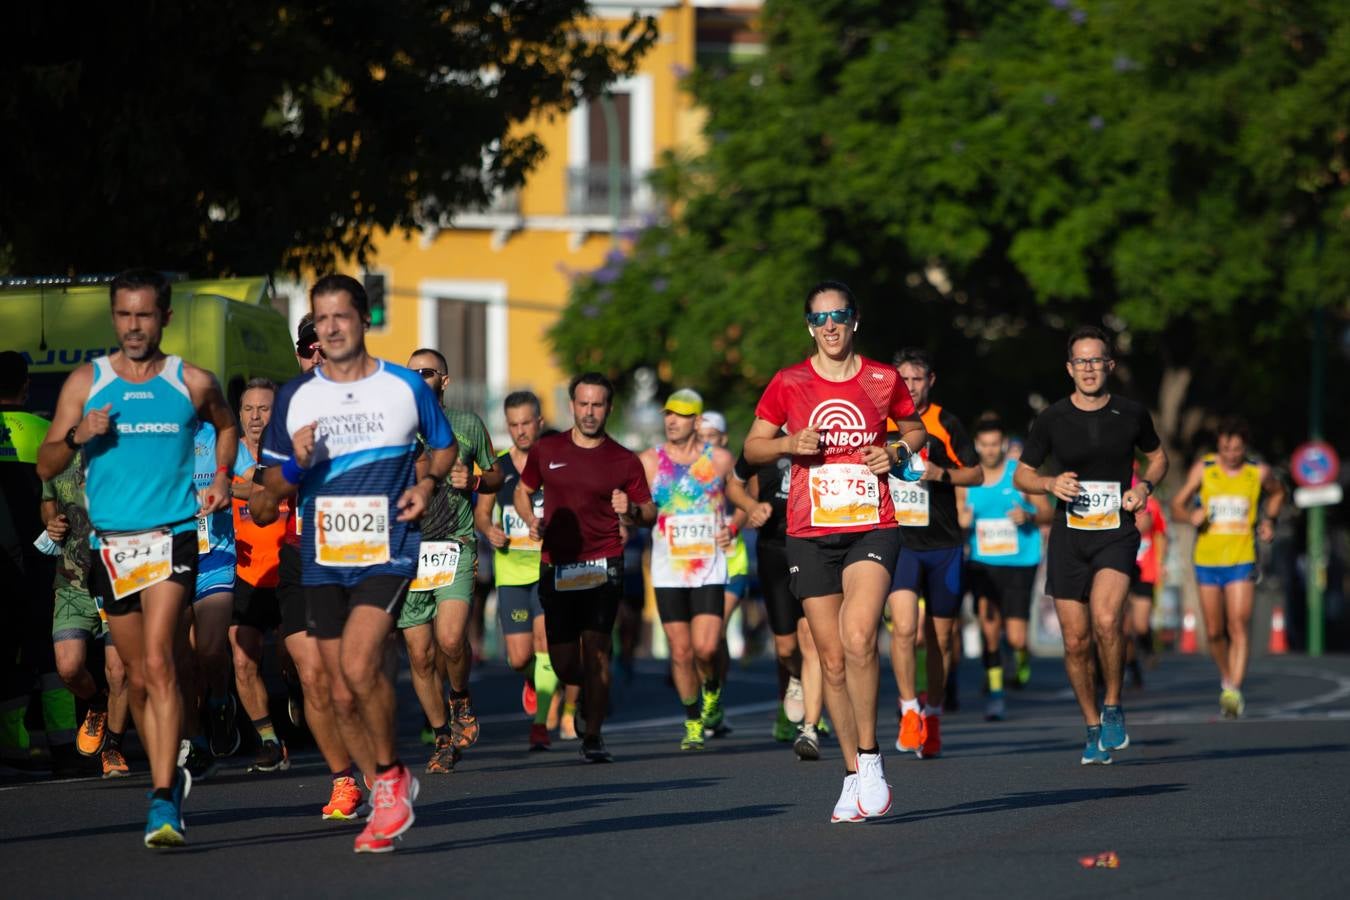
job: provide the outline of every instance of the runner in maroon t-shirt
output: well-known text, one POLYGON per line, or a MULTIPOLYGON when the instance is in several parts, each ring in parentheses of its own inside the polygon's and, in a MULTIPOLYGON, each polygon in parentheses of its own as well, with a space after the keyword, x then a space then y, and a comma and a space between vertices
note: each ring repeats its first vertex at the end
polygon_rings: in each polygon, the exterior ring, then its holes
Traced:
POLYGON ((530 528, 532 537, 543 542, 539 587, 550 654, 556 675, 567 684, 584 684, 585 729, 580 755, 587 762, 610 762, 600 732, 608 702, 611 635, 622 593, 624 540, 621 525, 650 526, 657 515, 639 457, 605 434, 604 427, 612 407, 613 387, 602 374, 588 372, 573 379, 569 389, 575 424, 569 431, 543 437, 530 451, 516 486, 514 502, 518 515, 530 528), (536 518, 530 496, 543 487, 545 502, 543 518, 536 518))
POLYGON ((842 282, 823 282, 807 292, 806 322, 817 349, 809 359, 776 373, 761 398, 743 450, 747 462, 758 466, 791 455, 786 551, 791 589, 801 602, 823 666, 825 698, 848 773, 831 818, 835 823, 885 815, 891 804, 876 737, 878 674, 876 632, 899 550, 898 529, 885 476, 896 466, 906 466, 902 476, 913 481, 919 468, 910 461, 911 449, 923 448, 926 435, 907 389, 895 369, 857 355, 852 342, 859 321, 853 295, 842 282), (899 422, 902 441, 886 446, 887 417, 899 422))

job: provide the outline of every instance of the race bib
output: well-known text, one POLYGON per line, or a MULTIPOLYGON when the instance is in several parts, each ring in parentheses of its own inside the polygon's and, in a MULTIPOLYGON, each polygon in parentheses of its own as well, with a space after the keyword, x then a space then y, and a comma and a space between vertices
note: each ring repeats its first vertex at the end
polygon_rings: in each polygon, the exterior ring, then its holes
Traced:
MULTIPOLYGON (((531 538, 529 528, 513 507, 502 507, 502 525, 508 539, 508 549, 515 551, 526 551, 537 552, 541 550, 542 543, 531 538)), ((538 510, 535 515, 540 515, 538 510)))
POLYGON ((1114 529, 1120 527, 1121 494, 1120 483, 1115 481, 1082 481, 1079 496, 1067 506, 1067 523, 1069 528, 1077 530, 1099 531, 1114 529))
POLYGON ((1018 551, 1018 527, 1008 518, 990 518, 976 520, 976 550, 981 557, 1015 556, 1018 551))
POLYGON ((206 555, 210 553, 210 539, 209 516, 198 517, 196 530, 197 536, 197 548, 199 556, 206 555))
POLYGON ((608 580, 607 559, 588 561, 555 566, 554 574, 555 588, 558 592, 587 590, 605 585, 608 580))
POLYGON ((173 537, 170 531, 162 529, 132 534, 101 536, 99 553, 110 580, 114 599, 119 599, 169 579, 172 569, 172 553, 173 537))
POLYGON ((452 584, 456 576, 462 546, 456 541, 425 541, 421 543, 417 575, 410 585, 410 590, 421 591, 429 591, 452 584))
POLYGON ((716 557, 716 522, 713 514, 678 514, 667 517, 665 525, 667 546, 672 559, 689 559, 712 558, 716 557))
POLYGON ((930 495, 926 485, 919 482, 907 482, 890 476, 889 483, 897 524, 906 527, 926 527, 930 521, 930 495))
POLYGON ((1214 535, 1245 535, 1251 530, 1250 515, 1250 497, 1238 495, 1219 495, 1209 499, 1207 512, 1208 520, 1208 533, 1214 535))
POLYGON ((318 564, 333 567, 364 567, 388 562, 390 558, 390 536, 387 498, 382 496, 348 497, 316 497, 315 559, 318 564))
POLYGON ((879 478, 864 465, 835 463, 812 467, 809 471, 809 490, 811 505, 811 525, 817 527, 844 527, 879 523, 879 478))

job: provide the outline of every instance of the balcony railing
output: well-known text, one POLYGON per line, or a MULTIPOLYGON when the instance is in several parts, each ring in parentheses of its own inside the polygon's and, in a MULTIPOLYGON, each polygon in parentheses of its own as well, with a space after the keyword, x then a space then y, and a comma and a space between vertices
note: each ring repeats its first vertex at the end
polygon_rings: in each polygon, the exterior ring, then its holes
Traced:
MULTIPOLYGON (((611 197, 610 167, 605 163, 569 168, 567 172, 567 213, 571 215, 603 216, 612 214, 611 197)), ((649 211, 651 207, 651 191, 645 180, 645 174, 625 167, 619 169, 617 213, 622 219, 649 211)))

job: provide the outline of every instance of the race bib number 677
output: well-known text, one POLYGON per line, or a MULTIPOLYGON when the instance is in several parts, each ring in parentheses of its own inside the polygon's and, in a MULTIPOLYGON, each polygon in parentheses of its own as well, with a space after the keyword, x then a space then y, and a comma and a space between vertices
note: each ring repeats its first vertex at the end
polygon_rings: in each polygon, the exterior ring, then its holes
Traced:
POLYGON ((168 579, 172 571, 172 554, 173 536, 167 529, 124 535, 105 535, 100 538, 100 556, 110 579, 114 600, 122 598, 168 579))

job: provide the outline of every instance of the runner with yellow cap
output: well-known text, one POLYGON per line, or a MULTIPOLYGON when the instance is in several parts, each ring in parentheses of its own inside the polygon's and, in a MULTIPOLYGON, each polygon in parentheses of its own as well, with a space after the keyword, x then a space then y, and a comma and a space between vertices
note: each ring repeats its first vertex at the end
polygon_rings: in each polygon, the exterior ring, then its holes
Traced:
POLYGON ((664 407, 666 442, 639 455, 656 507, 656 521, 652 531, 651 574, 661 620, 670 648, 672 678, 686 713, 685 732, 681 750, 703 749, 705 727, 715 728, 722 716, 720 703, 721 685, 717 659, 722 637, 724 598, 727 580, 727 550, 731 543, 725 519, 725 484, 734 462, 728 451, 699 437, 703 400, 694 390, 684 389, 671 394, 664 407))

